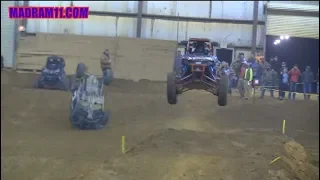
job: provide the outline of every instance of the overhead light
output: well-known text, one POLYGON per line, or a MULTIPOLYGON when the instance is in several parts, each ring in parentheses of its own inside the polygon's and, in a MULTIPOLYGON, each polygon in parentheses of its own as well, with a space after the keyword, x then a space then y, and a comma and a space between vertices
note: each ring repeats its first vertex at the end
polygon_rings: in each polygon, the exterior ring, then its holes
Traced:
POLYGON ((280 36, 280 38, 282 41, 285 37, 284 36, 280 36))
POLYGON ((276 41, 275 40, 274 45, 277 45, 279 43, 276 41))
POLYGON ((18 32, 22 32, 25 31, 25 27, 21 25, 20 25, 18 29, 20 31, 18 32))
POLYGON ((287 35, 286 34, 285 39, 289 39, 289 36, 287 35))
POLYGON ((275 42, 280 43, 281 41, 282 40, 279 39, 275 40, 275 42))

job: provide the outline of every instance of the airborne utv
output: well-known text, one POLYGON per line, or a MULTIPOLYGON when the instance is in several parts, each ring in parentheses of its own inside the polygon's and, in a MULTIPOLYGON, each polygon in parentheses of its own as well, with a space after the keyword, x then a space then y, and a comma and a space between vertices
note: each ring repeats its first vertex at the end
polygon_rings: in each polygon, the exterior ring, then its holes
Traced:
POLYGON ((205 90, 217 96, 218 96, 218 106, 227 106, 228 79, 229 81, 228 75, 226 71, 222 71, 218 74, 217 68, 220 63, 216 57, 212 55, 212 44, 209 39, 190 38, 187 42, 183 42, 179 44, 185 46, 185 51, 184 55, 177 55, 175 59, 173 71, 167 74, 167 99, 169 104, 177 104, 177 95, 189 90, 197 89, 198 90, 205 90))

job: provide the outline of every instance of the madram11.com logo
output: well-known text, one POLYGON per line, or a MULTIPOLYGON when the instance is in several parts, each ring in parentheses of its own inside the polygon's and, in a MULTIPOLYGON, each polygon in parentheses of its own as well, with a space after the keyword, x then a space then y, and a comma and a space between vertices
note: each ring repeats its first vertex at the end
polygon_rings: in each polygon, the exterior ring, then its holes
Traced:
POLYGON ((87 19, 89 14, 89 7, 62 7, 58 6, 50 7, 45 7, 27 6, 23 7, 19 6, 8 7, 9 16, 10 19, 87 19))

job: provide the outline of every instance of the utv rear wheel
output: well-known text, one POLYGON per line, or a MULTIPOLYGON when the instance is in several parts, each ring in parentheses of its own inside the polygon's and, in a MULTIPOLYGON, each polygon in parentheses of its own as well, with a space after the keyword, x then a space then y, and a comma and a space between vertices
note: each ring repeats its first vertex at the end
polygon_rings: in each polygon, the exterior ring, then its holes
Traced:
POLYGON ((172 72, 171 72, 167 74, 167 100, 169 104, 176 104, 177 102, 177 94, 176 79, 175 74, 172 72))
POLYGON ((84 63, 80 63, 77 65, 76 72, 76 78, 82 78, 85 74, 86 69, 86 65, 84 63))
POLYGON ((228 76, 224 75, 222 76, 221 76, 219 85, 218 96, 218 105, 221 106, 225 106, 227 105, 227 101, 228 89, 229 80, 228 76))
POLYGON ((112 69, 105 69, 103 72, 103 84, 107 86, 110 85, 111 81, 112 83, 113 77, 113 73, 112 69))
POLYGON ((65 75, 63 75, 61 79, 61 80, 60 84, 61 82, 59 89, 66 91, 69 91, 70 89, 70 83, 72 82, 70 82, 68 77, 65 75))

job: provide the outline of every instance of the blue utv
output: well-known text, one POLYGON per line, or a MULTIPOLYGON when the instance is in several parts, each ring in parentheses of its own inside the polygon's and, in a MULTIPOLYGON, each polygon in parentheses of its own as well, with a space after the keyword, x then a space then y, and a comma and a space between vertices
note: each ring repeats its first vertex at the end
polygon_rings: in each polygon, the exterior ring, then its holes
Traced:
POLYGON ((104 111, 104 84, 111 82, 111 77, 106 78, 104 74, 104 78, 98 78, 97 76, 87 73, 85 64, 81 63, 77 65, 76 75, 76 79, 71 88, 72 93, 71 108, 70 107, 71 115, 71 122, 74 127, 83 130, 103 129, 107 123, 109 117, 107 112, 104 111))
POLYGON ((41 73, 34 86, 35 88, 48 89, 56 89, 68 91, 70 88, 70 83, 68 78, 64 70, 65 65, 65 61, 62 57, 58 56, 48 56, 47 59, 46 64, 42 69, 41 73))
POLYGON ((185 46, 185 53, 182 55, 177 55, 174 61, 174 65, 173 72, 167 73, 167 100, 169 104, 176 104, 178 95, 183 93, 183 92, 196 89, 197 90, 204 90, 209 92, 218 97, 218 106, 227 106, 227 98, 229 79, 227 72, 225 71, 218 72, 218 67, 220 63, 217 58, 213 54, 213 48, 212 50, 213 43, 209 39, 199 38, 190 38, 188 41, 182 42, 179 44, 185 46))

